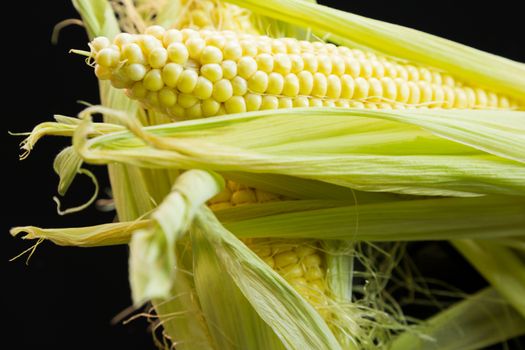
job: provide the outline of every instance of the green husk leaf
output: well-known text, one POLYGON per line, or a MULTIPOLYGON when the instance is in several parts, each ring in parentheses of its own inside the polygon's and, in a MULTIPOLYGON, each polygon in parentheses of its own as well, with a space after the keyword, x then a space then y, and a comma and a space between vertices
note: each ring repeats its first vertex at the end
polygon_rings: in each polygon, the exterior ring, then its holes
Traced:
MULTIPOLYGON (((230 309, 238 307, 236 303, 227 305, 216 301, 223 289, 232 292, 239 290, 232 295, 237 302, 240 291, 256 313, 251 313, 246 321, 238 318, 225 321, 230 327, 215 330, 215 337, 222 338, 232 336, 234 345, 238 340, 243 344, 253 344, 240 348, 259 349, 275 348, 264 346, 272 342, 258 338, 268 333, 256 329, 262 324, 255 320, 258 316, 270 327, 286 349, 340 349, 341 347, 324 321, 311 305, 307 302, 274 271, 260 259, 248 248, 223 227, 208 209, 203 207, 196 217, 195 225, 192 230, 192 236, 197 238, 195 249, 203 249, 197 258, 195 267, 199 295, 203 309, 208 318, 223 321, 225 314, 217 314, 223 308, 227 306, 226 315, 234 312, 230 309), (219 279, 215 281, 221 284, 219 290, 206 287, 207 279, 215 277, 219 279), (250 340, 250 336, 258 337, 250 340), (242 329, 249 326, 248 330, 242 329)), ((239 312, 246 313, 250 309, 241 304, 239 312)), ((230 296, 224 293, 223 297, 227 298, 230 296)))
MULTIPOLYGON (((454 240, 452 243, 478 271, 493 287, 503 297, 525 318, 525 264, 523 258, 517 253, 508 248, 500 245, 494 244, 490 241, 476 240, 454 240)), ((525 234, 525 226, 518 226, 521 231, 521 235, 525 234)))
MULTIPOLYGON (((238 237, 244 238, 253 237, 303 238, 331 240, 370 241, 444 240, 463 238, 483 238, 490 242, 498 238, 508 238, 519 239, 525 235, 525 199, 521 197, 488 197, 446 198, 400 201, 364 204, 359 204, 330 200, 307 200, 287 201, 234 207, 218 211, 216 215, 223 224, 238 237)), ((43 229, 31 227, 24 227, 13 229, 12 233, 27 232, 27 239, 46 238, 60 245, 91 246, 128 243, 132 231, 125 227, 145 228, 152 225, 151 219, 133 222, 100 225, 83 228, 55 229, 43 229)))
POLYGON ((87 141, 84 137, 88 129, 77 133, 74 143, 86 161, 101 164, 115 161, 146 167, 204 168, 209 170, 281 174, 317 180, 365 191, 387 191, 407 194, 470 196, 474 194, 503 194, 516 195, 525 194, 525 166, 514 160, 516 153, 525 148, 524 128, 525 112, 495 111, 481 115, 481 124, 474 117, 479 111, 389 111, 350 109, 316 109, 312 108, 250 113, 144 128, 135 121, 127 118, 128 126, 137 138, 125 133, 107 135, 87 141), (425 125, 429 132, 413 125, 416 116, 432 120, 425 125), (433 131, 446 134, 446 138, 432 133, 433 131), (395 122, 383 119, 396 119, 404 122, 395 122))
POLYGON ((498 294, 494 288, 487 288, 475 294, 435 315, 421 326, 411 331, 406 331, 395 339, 389 350, 430 350, 434 349, 445 350, 468 350, 481 349, 517 336, 525 334, 525 319, 517 312, 498 294))
POLYGON ((299 0, 271 0, 267 1, 249 0, 226 0, 248 9, 259 15, 267 16, 282 21, 325 33, 329 33, 391 56, 443 70, 461 79, 514 97, 524 102, 525 90, 525 65, 517 62, 472 48, 452 41, 405 27, 367 18, 313 3, 299 0))
POLYGON ((156 298, 168 298, 174 279, 174 268, 177 264, 175 249, 176 244, 187 231, 192 222, 196 209, 212 197, 221 191, 224 186, 224 181, 221 176, 198 170, 190 170, 179 177, 173 186, 172 191, 156 209, 151 215, 154 223, 148 228, 137 231, 133 234, 130 245, 130 281, 134 305, 141 305, 144 301, 156 298))
POLYGON ((525 235, 525 197, 488 197, 428 199, 354 205, 280 214, 238 221, 226 222, 225 227, 239 237, 264 237, 332 239, 368 241, 397 241, 457 239, 469 237, 476 238, 492 238, 525 235))

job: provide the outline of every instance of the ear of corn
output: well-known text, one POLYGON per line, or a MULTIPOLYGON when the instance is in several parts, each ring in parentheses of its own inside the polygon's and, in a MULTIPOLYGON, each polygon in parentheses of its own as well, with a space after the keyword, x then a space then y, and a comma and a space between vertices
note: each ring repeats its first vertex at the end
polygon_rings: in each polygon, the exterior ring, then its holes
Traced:
MULTIPOLYGON (((290 175, 309 179, 312 189, 305 197, 318 195, 321 189, 332 189, 326 196, 340 198, 344 188, 421 194, 466 196, 491 193, 522 194, 523 171, 522 113, 505 111, 523 108, 522 85, 511 74, 498 78, 491 71, 498 59, 431 38, 450 52, 463 52, 488 66, 480 73, 460 69, 464 56, 448 65, 443 56, 410 50, 430 37, 406 31, 414 43, 393 44, 391 50, 382 44, 395 32, 394 27, 328 11, 314 5, 298 6, 289 18, 279 17, 293 1, 258 3, 247 1, 245 5, 259 10, 261 14, 301 24, 308 9, 348 22, 338 28, 310 23, 316 31, 329 31, 368 47, 418 64, 411 64, 378 54, 321 43, 206 30, 166 30, 157 26, 147 28, 143 35, 117 34, 118 28, 110 5, 105 1, 73 1, 83 15, 91 38, 104 34, 90 42, 97 76, 112 83, 101 82, 102 102, 109 107, 127 109, 128 113, 90 108, 81 124, 54 133, 74 134, 74 147, 63 152, 56 161, 61 178, 60 191, 66 190, 81 159, 97 164, 111 163, 110 172, 119 218, 130 222, 77 230, 42 230, 30 227, 12 231, 29 231, 28 237, 47 237, 61 244, 94 245, 128 242, 131 228, 136 230, 131 243, 131 283, 136 303, 152 298, 168 336, 181 349, 243 348, 332 349, 376 348, 386 346, 390 333, 386 329, 404 330, 405 326, 386 322, 380 309, 368 314, 352 303, 352 257, 353 239, 384 240, 389 231, 399 239, 443 238, 443 231, 462 237, 513 235, 512 222, 522 223, 520 198, 427 200, 410 203, 372 203, 388 196, 366 196, 370 205, 339 206, 333 203, 300 203, 279 214, 259 204, 283 198, 279 195, 229 182, 227 189, 209 202, 229 230, 245 239, 252 252, 217 221, 216 216, 200 205, 219 189, 218 179, 206 172, 192 170, 180 176, 168 195, 177 172, 146 168, 199 168, 245 172, 237 175, 266 185, 265 189, 293 197, 299 187, 287 188, 286 182, 267 184, 290 175), (291 112, 242 115, 205 122, 199 121, 145 128, 141 125, 167 122, 165 115, 187 119, 265 109, 314 106, 366 108, 362 110, 337 111, 333 109, 294 112, 306 127, 291 126, 291 112), (367 208, 374 217, 390 208, 397 217, 403 205, 413 219, 419 205, 433 213, 439 208, 448 220, 445 225, 430 217, 434 230, 410 230, 417 227, 405 219, 406 227, 396 227, 386 214, 384 233, 376 220, 367 220, 367 208), (468 215, 501 202, 500 217, 487 215, 484 227, 463 226, 457 212, 468 215), (93 126, 88 114, 101 111, 107 121, 124 124, 135 134, 117 133, 92 138, 95 130, 118 130, 116 126, 93 126), (493 109, 492 116, 480 113, 482 127, 477 126, 478 113, 455 111, 431 111, 426 108, 493 109), (117 90, 124 89, 149 110, 146 115, 117 90), (360 38, 348 33, 349 24, 371 35, 360 38), (131 222, 162 202, 148 219, 131 222), (407 150, 411 157, 409 162, 397 162, 396 151, 405 157, 407 150), (386 137, 382 145, 369 142, 380 134, 386 137), (228 210, 232 219, 238 209, 238 222, 226 220, 228 210), (342 154, 357 154, 356 159, 341 159, 342 154), (368 182, 362 174, 380 176, 368 182), (225 303, 235 299, 233 312, 225 303), (191 249, 185 234, 190 227, 191 249), (329 182, 327 186, 313 186, 318 181, 329 182), (273 240, 271 236, 301 239, 273 240), (344 240, 336 243, 324 241, 329 238, 344 240), (241 212, 252 204, 257 210, 241 212), (275 5, 275 13, 268 11, 268 4, 275 5), (276 173, 250 176, 250 172, 276 173), (493 139, 486 139, 487 132, 494 132, 493 139), (403 112, 381 112, 400 108, 403 112), (362 324, 371 324, 370 333, 362 324)), ((156 10, 159 20, 179 26, 203 27, 221 2, 173 1, 156 10), (199 12, 199 6, 208 6, 209 13, 199 12), (169 16, 177 13, 180 17, 173 23, 169 16)), ((489 340, 499 340, 523 332, 520 324, 489 340)), ((507 61, 498 60, 518 77, 523 67, 507 61)), ((509 294, 511 301, 521 307, 514 294, 509 294)), ((152 19, 144 18, 138 28, 152 19)), ((442 341, 450 335, 436 335, 442 341)), ((483 322, 492 330, 494 323, 483 322)))
POLYGON ((291 38, 273 39, 268 37, 228 32, 163 29, 155 33, 157 37, 147 34, 138 35, 120 34, 113 43, 102 37, 96 38, 91 44, 92 54, 95 58, 95 72, 100 79, 111 81, 114 87, 127 89, 128 96, 177 119, 206 117, 226 113, 238 113, 263 109, 327 106, 372 108, 415 108, 420 107, 441 108, 516 109, 518 104, 506 96, 465 84, 432 68, 418 67, 360 51, 318 42, 312 43, 291 38))

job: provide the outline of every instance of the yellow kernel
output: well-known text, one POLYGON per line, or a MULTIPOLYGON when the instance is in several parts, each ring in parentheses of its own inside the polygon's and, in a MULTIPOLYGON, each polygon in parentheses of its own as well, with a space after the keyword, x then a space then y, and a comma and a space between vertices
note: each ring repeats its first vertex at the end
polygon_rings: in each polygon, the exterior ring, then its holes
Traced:
POLYGON ((225 100, 224 106, 228 114, 246 112, 246 104, 244 98, 241 96, 232 96, 231 98, 226 101, 225 100))
POLYGON ((304 275, 307 281, 313 281, 321 279, 324 277, 323 272, 319 266, 313 266, 309 268, 308 268, 305 273, 304 275))
POLYGON ((350 105, 349 101, 345 100, 336 100, 335 103, 336 107, 338 107, 349 108, 350 106, 350 105))
POLYGON ((214 83, 212 95, 218 102, 224 102, 231 98, 233 95, 233 89, 232 85, 230 81, 225 79, 222 79, 214 83))
POLYGON ((303 276, 304 274, 304 270, 302 266, 298 264, 293 264, 286 266, 279 271, 279 272, 284 278, 288 280, 298 278, 303 276))
POLYGON ((201 64, 218 63, 220 63, 223 59, 223 55, 222 51, 218 48, 214 46, 206 46, 202 51, 201 55, 200 56, 200 60, 201 64))
POLYGON ((408 71, 405 66, 401 65, 396 65, 397 75, 397 77, 403 80, 404 81, 408 81, 408 77, 409 77, 408 71))
POLYGON ((264 54, 259 54, 256 58, 258 69, 264 72, 271 73, 273 70, 274 65, 274 61, 273 56, 263 53, 264 54))
POLYGON ((167 50, 162 47, 158 47, 158 48, 153 49, 150 53, 148 57, 148 61, 151 67, 154 68, 161 68, 166 64, 168 57, 168 55, 167 50))
POLYGON ((217 211, 227 209, 232 207, 232 205, 228 202, 219 202, 221 203, 216 203, 209 205, 209 208, 213 211, 217 211))
POLYGON ((266 95, 262 97, 261 110, 273 109, 277 109, 278 108, 278 104, 279 102, 277 97, 275 96, 270 95, 266 95))
POLYGON ((474 108, 474 107, 476 104, 476 94, 473 89, 469 87, 465 87, 464 89, 467 96, 467 108, 474 108))
POLYGON ((375 102, 381 101, 383 94, 382 85, 380 81, 376 78, 370 78, 369 81, 370 86, 369 95, 369 100, 375 102))
POLYGON ((142 64, 146 63, 144 54, 140 46, 134 43, 132 43, 124 46, 122 50, 122 59, 126 60, 128 64, 134 63, 138 63, 142 64))
POLYGON ((339 76, 340 76, 345 73, 346 68, 344 58, 338 55, 334 55, 331 57, 332 65, 332 74, 339 76))
POLYGON ((330 98, 339 98, 341 94, 342 86, 341 81, 338 76, 334 75, 335 74, 330 74, 327 78, 327 89, 326 96, 330 98))
POLYGON ((448 85, 443 85, 444 97, 443 109, 444 108, 451 108, 454 106, 455 102, 455 93, 453 88, 448 85))
POLYGON ((291 98, 287 97, 280 97, 278 103, 278 108, 282 109, 283 108, 292 108, 293 106, 293 102, 291 98))
POLYGON ((293 38, 284 38, 280 40, 282 40, 285 42, 287 53, 292 54, 299 54, 300 52, 300 48, 299 44, 297 40, 293 38))
POLYGON ((182 42, 182 34, 179 30, 175 29, 169 29, 163 34, 163 38, 162 40, 165 47, 169 47, 169 45, 174 43, 181 42, 182 42))
POLYGON ((185 69, 181 74, 178 80, 177 85, 177 89, 182 92, 187 94, 191 93, 194 89, 197 83, 198 78, 198 74, 192 69, 185 69))
POLYGON ((327 75, 331 74, 332 70, 332 62, 330 56, 322 54, 318 56, 318 71, 323 74, 327 75))
POLYGON ((396 101, 403 103, 405 103, 409 100, 410 96, 410 89, 407 83, 407 81, 401 78, 395 78, 394 81, 396 85, 397 90, 396 95, 396 101))
POLYGON ((158 94, 158 98, 160 105, 166 107, 170 107, 176 104, 177 100, 177 95, 172 89, 165 87, 160 90, 158 94))
POLYGON ((365 108, 365 107, 364 103, 363 103, 359 101, 351 101, 350 103, 350 107, 353 108, 365 108))
POLYGON ((420 91, 420 103, 424 103, 427 104, 427 103, 432 101, 433 92, 430 84, 426 81, 419 81, 418 83, 420 91))
POLYGON ((381 81, 383 94, 384 99, 390 100, 391 101, 395 101, 397 97, 397 87, 393 79, 389 77, 384 77, 379 81, 381 81))
POLYGON ((334 100, 323 100, 323 106, 326 107, 335 107, 335 103, 334 100))
POLYGON ((419 104, 421 96, 420 88, 419 88, 418 84, 413 81, 408 81, 407 84, 410 91, 409 98, 407 102, 409 104, 419 104))
POLYGON ((95 74, 99 80, 107 80, 111 79, 112 75, 112 71, 111 68, 101 66, 97 64, 95 67, 95 74))
POLYGON ((292 251, 287 251, 289 252, 285 252, 277 254, 274 257, 275 266, 278 268, 282 268, 292 264, 296 264, 299 260, 298 256, 292 251))
POLYGON ((299 80, 299 94, 304 95, 310 95, 311 92, 313 87, 313 76, 311 72, 304 70, 300 72, 297 76, 299 80))
POLYGON ((165 30, 162 26, 157 25, 153 25, 146 28, 144 33, 155 37, 156 38, 160 40, 162 40, 165 30))
POLYGON ((240 190, 236 191, 232 194, 231 201, 234 205, 239 205, 244 204, 255 203, 257 202, 255 194, 253 190, 249 189, 242 189, 244 190, 240 190))
POLYGON ((274 71, 281 74, 285 75, 289 73, 290 73, 292 67, 292 63, 289 56, 287 54, 279 53, 274 56, 274 71))
POLYGON ((341 77, 341 93, 340 97, 345 99, 349 99, 353 97, 355 87, 355 83, 354 80, 351 75, 347 74, 343 74, 341 77))
POLYGON ((217 114, 221 105, 221 104, 213 99, 208 99, 203 101, 201 105, 202 111, 204 117, 208 117, 213 116, 217 114))
POLYGON ((149 71, 148 71, 145 76, 143 80, 144 87, 149 90, 152 91, 157 91, 161 89, 164 85, 161 72, 159 69, 153 69, 149 71))
POLYGON ((182 66, 178 64, 174 63, 168 63, 163 67, 162 74, 162 79, 166 85, 172 88, 176 86, 179 79, 183 70, 182 66))
POLYGON ((437 71, 433 71, 432 73, 431 71, 432 77, 432 83, 436 84, 437 85, 442 85, 443 83, 442 75, 438 72, 437 71))
POLYGON ((200 34, 196 30, 189 28, 185 28, 181 30, 183 41, 187 41, 188 39, 195 38, 200 38, 200 34))
POLYGON ((321 257, 317 254, 310 254, 303 257, 302 256, 301 262, 306 268, 317 267, 321 265, 321 257))
POLYGON ((454 87, 456 84, 454 78, 453 78, 449 75, 442 75, 442 84, 450 87, 454 87))
POLYGON ((296 74, 304 70, 304 64, 303 60, 300 55, 294 54, 290 54, 289 56, 291 63, 291 72, 296 74))
POLYGON ((323 97, 326 95, 327 89, 327 80, 326 75, 325 75, 321 73, 314 73, 313 78, 313 87, 311 93, 314 96, 323 97))
POLYGON ((154 91, 149 91, 146 96, 146 103, 153 107, 158 107, 160 103, 159 104, 159 100, 158 93, 154 91))
POLYGON ((404 67, 406 68, 408 75, 408 80, 413 81, 417 81, 420 79, 419 70, 415 67, 411 65, 408 65, 404 67))
POLYGON ((235 61, 239 59, 242 55, 242 48, 238 43, 234 42, 230 42, 225 45, 224 50, 224 58, 228 60, 232 60, 235 61))
POLYGON ((128 78, 134 81, 138 81, 143 79, 146 74, 147 71, 145 66, 141 64, 135 63, 129 65, 125 67, 124 68, 125 73, 128 78))
POLYGON ((233 95, 236 95, 241 96, 245 95, 248 90, 248 85, 247 81, 239 76, 235 76, 231 81, 232 86, 233 90, 233 95))
POLYGON ((273 94, 278 95, 282 93, 284 86, 284 79, 282 75, 278 73, 273 72, 269 74, 268 79, 268 86, 266 92, 269 94, 273 94))
POLYGON ((307 97, 305 96, 298 96, 293 99, 293 107, 307 107, 309 106, 309 102, 307 97))
POLYGON ((498 106, 498 99, 497 95, 493 92, 488 92, 487 96, 488 102, 488 107, 495 108, 499 107, 498 106))
POLYGON ((268 86, 268 76, 265 72, 261 71, 257 71, 248 81, 248 87, 251 91, 259 93, 264 93, 266 90, 268 86))
POLYGON ((359 58, 360 70, 360 76, 367 79, 371 77, 373 73, 373 68, 371 63, 369 60, 362 58, 360 60, 359 58))
POLYGON ((346 56, 344 57, 345 67, 345 73, 349 75, 354 78, 358 77, 360 73, 360 66, 359 61, 352 57, 346 56))
POLYGON ((219 80, 223 77, 223 71, 222 67, 218 64, 206 64, 201 67, 200 71, 202 75, 212 82, 215 82, 219 80))
POLYGON ((195 37, 193 38, 189 38, 185 43, 187 49, 189 54, 189 57, 195 60, 199 58, 205 46, 205 41, 199 37, 195 37))
POLYGON ((382 63, 378 61, 372 61, 372 65, 373 73, 372 72, 373 77, 380 79, 380 78, 384 77, 385 73, 385 69, 382 63))
POLYGON ((296 75, 292 73, 288 74, 284 77, 284 84, 282 93, 287 96, 289 96, 294 97, 298 95, 299 91, 299 81, 296 75))
POLYGON ((204 77, 200 76, 197 80, 197 83, 194 88, 193 93, 196 97, 202 100, 204 100, 210 98, 212 94, 213 88, 213 83, 204 77))
POLYGON ((321 107, 323 106, 323 102, 322 99, 316 98, 310 98, 309 101, 309 106, 312 107, 321 107))
POLYGON ((262 98, 261 95, 257 94, 246 94, 244 97, 247 111, 255 111, 260 110, 262 102, 262 98))
POLYGON ((222 73, 225 79, 233 79, 237 74, 237 63, 231 60, 226 60, 221 63, 222 73))
POLYGON ((97 53, 96 58, 96 63, 101 66, 109 68, 111 67, 115 67, 118 65, 120 58, 120 52, 112 48, 108 47, 101 50, 97 53))
POLYGON ((287 52, 286 46, 282 41, 277 39, 278 40, 272 40, 271 44, 272 48, 272 52, 275 54, 283 54, 287 52))
POLYGON ((134 99, 144 99, 146 96, 148 92, 148 90, 144 87, 142 82, 141 81, 134 83, 131 90, 131 94, 134 99))
POLYGON ((382 61, 385 71, 385 77, 389 77, 389 78, 393 79, 397 77, 398 73, 397 69, 395 65, 387 61, 382 61))
POLYGON ((91 46, 95 52, 97 52, 111 45, 111 44, 110 40, 106 37, 101 36, 94 38, 91 42, 91 46))
POLYGON ((257 48, 253 41, 247 40, 242 40, 241 39, 240 44, 242 48, 243 55, 246 56, 252 57, 256 55, 257 55, 257 48))
POLYGON ((252 57, 242 57, 238 62, 237 71, 238 69, 238 75, 246 79, 249 79, 257 70, 257 64, 254 58, 252 57))
POLYGON ((454 107, 457 108, 466 108, 468 104, 467 96, 463 88, 456 88, 454 89, 455 93, 455 98, 454 107))
POLYGON ((433 94, 432 95, 432 107, 436 108, 440 108, 443 104, 445 101, 445 93, 443 88, 441 85, 433 84, 432 87, 433 94))
POLYGON ((432 73, 426 68, 423 67, 419 69, 420 76, 420 80, 422 80, 426 82, 431 83, 432 81, 432 73))
POLYGON ((198 99, 194 96, 189 94, 179 94, 177 98, 177 102, 181 107, 186 108, 186 109, 191 107, 197 103, 198 103, 198 99))
POLYGON ((215 35, 208 37, 206 40, 206 44, 212 46, 213 46, 221 50, 223 50, 226 44, 226 39, 224 36, 220 35, 215 35))
POLYGON ((312 73, 313 73, 317 72, 318 68, 318 63, 317 59, 315 55, 311 53, 303 53, 302 56, 303 61, 304 65, 304 69, 312 73))
POLYGON ((362 77, 357 77, 354 81, 355 83, 355 87, 354 94, 352 98, 355 99, 363 99, 368 97, 369 93, 370 85, 367 80, 362 77))
POLYGON ((179 118, 181 119, 185 117, 185 109, 177 104, 168 109, 169 113, 172 117, 179 118))
POLYGON ((193 119, 197 119, 202 117, 203 115, 201 105, 200 103, 195 103, 194 105, 190 107, 185 110, 185 114, 186 118, 193 119))
POLYGON ((170 44, 167 49, 168 57, 171 62, 177 63, 183 65, 187 63, 189 57, 189 53, 187 47, 183 44, 179 42, 175 42, 175 43, 170 44))
POLYGON ((511 104, 508 98, 504 96, 500 96, 499 98, 498 107, 502 109, 509 109, 511 104))
POLYGON ((162 47, 162 43, 156 38, 154 36, 148 35, 141 35, 139 38, 138 43, 142 49, 145 54, 147 55, 154 49, 160 47, 162 47))
POLYGON ((476 104, 475 102, 476 107, 483 107, 487 106, 488 102, 487 94, 486 93, 483 89, 477 88, 475 92, 476 96, 476 104))

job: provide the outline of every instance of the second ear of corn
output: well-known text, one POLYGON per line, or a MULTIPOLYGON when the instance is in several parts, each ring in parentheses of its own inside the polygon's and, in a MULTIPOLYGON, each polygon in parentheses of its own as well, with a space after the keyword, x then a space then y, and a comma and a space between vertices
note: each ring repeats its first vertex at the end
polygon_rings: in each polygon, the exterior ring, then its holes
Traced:
MULTIPOLYGON (((293 38, 275 39, 265 36, 225 31, 182 29, 165 29, 159 26, 151 26, 142 34, 118 34, 113 41, 103 37, 95 38, 90 44, 95 63, 95 73, 100 80, 110 80, 115 88, 125 89, 130 98, 140 101, 144 106, 166 114, 175 119, 189 119, 267 109, 302 107, 343 107, 393 109, 412 108, 445 108, 516 109, 521 107, 517 102, 503 95, 458 81, 449 75, 428 67, 419 67, 359 50, 318 42, 301 41, 293 38)), ((287 241, 271 239, 252 239, 244 241, 258 256, 274 269, 311 303, 326 321, 330 323, 330 291, 327 285, 325 255, 315 241, 287 241)), ((228 187, 209 202, 211 210, 220 210, 235 206, 281 200, 280 196, 228 181, 228 187)))
POLYGON ((511 109, 519 108, 517 102, 503 95, 465 84, 446 74, 433 69, 398 62, 368 52, 320 42, 301 41, 293 38, 283 38, 275 39, 265 36, 222 31, 183 29, 166 30, 159 26, 151 26, 142 34, 119 34, 112 42, 104 37, 95 38, 90 44, 95 60, 95 73, 100 80, 111 80, 113 87, 125 89, 130 97, 140 101, 149 108, 156 109, 176 119, 196 118, 264 109, 305 107, 404 108, 488 108, 511 109))

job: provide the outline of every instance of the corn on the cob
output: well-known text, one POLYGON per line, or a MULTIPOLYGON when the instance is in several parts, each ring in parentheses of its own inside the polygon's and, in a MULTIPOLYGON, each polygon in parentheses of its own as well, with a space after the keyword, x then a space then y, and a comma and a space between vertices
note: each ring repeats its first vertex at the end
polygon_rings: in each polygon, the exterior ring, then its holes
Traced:
POLYGON ((99 79, 109 79, 115 88, 125 88, 131 98, 141 101, 150 108, 159 110, 175 118, 195 118, 264 109, 318 106, 369 108, 410 108, 419 107, 442 108, 517 108, 516 102, 502 95, 463 83, 446 74, 430 68, 413 66, 354 49, 317 42, 300 41, 290 38, 273 39, 268 37, 224 31, 196 30, 189 29, 165 31, 162 27, 154 26, 147 29, 144 35, 119 34, 112 43, 107 38, 96 38, 91 45, 96 64, 95 72, 99 79))
MULTIPOLYGON (((264 261, 284 278, 307 300, 311 303, 325 320, 330 319, 329 304, 329 291, 326 281, 326 272, 324 256, 317 243, 312 241, 268 239, 248 239, 243 242, 250 248, 264 261)), ((283 197, 275 194, 246 186, 229 180, 224 190, 209 201, 209 205, 212 210, 219 210, 237 206, 283 200, 283 197)))

